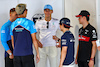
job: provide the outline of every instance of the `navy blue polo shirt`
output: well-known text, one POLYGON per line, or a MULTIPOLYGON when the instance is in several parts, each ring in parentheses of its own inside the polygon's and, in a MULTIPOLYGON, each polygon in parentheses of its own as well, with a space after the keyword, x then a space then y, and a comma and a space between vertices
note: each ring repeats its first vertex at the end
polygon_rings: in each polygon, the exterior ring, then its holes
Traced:
POLYGON ((20 18, 16 19, 13 23, 12 22, 10 34, 14 37, 14 48, 13 52, 14 56, 21 56, 32 55, 33 54, 32 43, 32 39, 31 34, 36 33, 36 29, 34 25, 34 21, 33 23, 32 21, 25 18, 20 18))
POLYGON ((71 64, 74 60, 74 46, 75 40, 73 34, 69 31, 67 31, 62 35, 61 40, 61 49, 62 51, 62 47, 68 47, 67 50, 67 51, 66 54, 67 52, 65 59, 63 63, 63 65, 67 65, 71 64))

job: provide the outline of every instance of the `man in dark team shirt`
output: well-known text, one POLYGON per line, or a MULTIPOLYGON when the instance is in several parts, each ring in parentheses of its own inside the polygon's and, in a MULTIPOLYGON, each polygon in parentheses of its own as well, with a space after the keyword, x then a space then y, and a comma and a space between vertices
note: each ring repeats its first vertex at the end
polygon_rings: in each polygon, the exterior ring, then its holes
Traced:
POLYGON ((88 11, 84 10, 82 10, 80 14, 75 17, 79 17, 79 23, 83 25, 82 26, 79 30, 79 44, 77 50, 76 61, 76 65, 78 61, 78 66, 81 67, 93 67, 94 65, 94 58, 96 53, 97 47, 96 46, 97 34, 96 30, 89 22, 90 13, 88 11))
POLYGON ((75 67, 74 60, 74 46, 75 40, 73 35, 69 30, 71 26, 70 25, 70 20, 67 18, 62 18, 60 21, 60 26, 61 32, 62 30, 64 34, 62 35, 61 40, 61 56, 60 63, 59 67, 75 67))
POLYGON ((15 9, 17 13, 19 18, 18 18, 12 23, 10 33, 12 40, 12 44, 14 51, 13 49, 14 59, 14 67, 35 67, 34 61, 34 57, 33 53, 32 44, 33 43, 36 50, 36 55, 37 63, 38 63, 40 59, 39 55, 38 46, 36 38, 36 31, 37 33, 35 26, 34 27, 34 22, 30 21, 32 20, 26 19, 27 13, 26 4, 18 4, 15 9))

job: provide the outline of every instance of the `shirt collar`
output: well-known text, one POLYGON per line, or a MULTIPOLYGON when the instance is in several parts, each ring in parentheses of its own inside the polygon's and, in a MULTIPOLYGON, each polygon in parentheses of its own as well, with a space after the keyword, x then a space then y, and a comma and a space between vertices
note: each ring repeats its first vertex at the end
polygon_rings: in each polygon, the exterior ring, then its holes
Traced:
MULTIPOLYGON (((90 27, 90 23, 84 28, 84 29, 88 28, 89 25, 90 27)), ((83 30, 83 27, 82 28, 83 30)))

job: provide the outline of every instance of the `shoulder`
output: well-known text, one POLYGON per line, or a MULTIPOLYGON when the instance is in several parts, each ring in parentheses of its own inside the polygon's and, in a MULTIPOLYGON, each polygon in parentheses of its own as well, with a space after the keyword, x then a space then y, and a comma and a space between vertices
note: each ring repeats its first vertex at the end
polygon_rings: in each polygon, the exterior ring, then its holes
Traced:
POLYGON ((36 25, 40 25, 46 21, 43 19, 39 20, 37 20, 36 23, 36 25))
POLYGON ((96 33, 96 28, 91 25, 89 25, 88 29, 89 29, 91 33, 96 33))
POLYGON ((52 18, 53 21, 58 22, 59 22, 59 20, 55 18, 52 18))
POLYGON ((6 29, 8 27, 9 23, 9 21, 5 23, 4 23, 1 28, 2 29, 6 29))
POLYGON ((88 29, 94 30, 92 29, 96 30, 95 27, 90 24, 89 26, 90 28, 88 29))
POLYGON ((25 18, 26 23, 27 21, 29 25, 34 25, 34 22, 32 20, 26 19, 25 18))
POLYGON ((39 19, 35 22, 38 23, 36 22, 40 23, 44 21, 44 19, 39 20, 41 19, 39 19))

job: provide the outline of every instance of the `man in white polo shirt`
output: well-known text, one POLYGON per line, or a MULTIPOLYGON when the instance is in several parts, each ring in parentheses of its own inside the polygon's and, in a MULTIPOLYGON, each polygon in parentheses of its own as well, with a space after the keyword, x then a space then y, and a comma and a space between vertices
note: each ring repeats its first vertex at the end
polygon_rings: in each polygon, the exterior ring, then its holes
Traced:
POLYGON ((57 29, 60 29, 59 25, 59 21, 58 20, 51 17, 52 13, 53 13, 53 9, 51 5, 47 4, 49 5, 45 5, 44 8, 44 10, 45 18, 41 20, 38 20, 36 23, 36 28, 38 33, 39 31, 39 40, 42 44, 38 46, 42 48, 39 48, 40 57, 40 61, 37 66, 38 67, 48 67, 46 66, 47 58, 48 58, 50 63, 50 67, 57 67, 57 51, 56 42, 53 38, 54 35, 56 35, 57 29))

